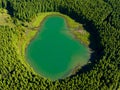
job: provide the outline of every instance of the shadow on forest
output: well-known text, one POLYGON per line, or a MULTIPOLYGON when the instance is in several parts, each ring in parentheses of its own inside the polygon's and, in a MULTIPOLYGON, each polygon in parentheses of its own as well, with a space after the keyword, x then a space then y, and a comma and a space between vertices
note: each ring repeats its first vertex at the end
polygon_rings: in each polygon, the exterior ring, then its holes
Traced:
POLYGON ((103 54, 103 48, 100 42, 101 42, 101 40, 98 30, 97 30, 95 25, 90 21, 87 20, 84 16, 80 15, 79 15, 75 12, 71 10, 72 11, 68 13, 67 9, 63 8, 58 9, 60 10, 60 12, 69 16, 75 20, 75 21, 80 23, 83 24, 83 25, 86 31, 87 30, 90 34, 90 38, 89 36, 90 43, 89 48, 92 49, 93 52, 91 54, 90 59, 89 59, 91 63, 88 64, 83 66, 78 72, 74 75, 70 76, 71 78, 75 76, 76 75, 78 75, 82 73, 85 73, 91 70, 92 70, 95 65, 95 63, 97 63, 99 61, 103 54))
POLYGON ((7 0, 7 5, 6 9, 7 9, 9 14, 13 17, 13 11, 14 11, 12 6, 10 2, 8 1, 7 0))

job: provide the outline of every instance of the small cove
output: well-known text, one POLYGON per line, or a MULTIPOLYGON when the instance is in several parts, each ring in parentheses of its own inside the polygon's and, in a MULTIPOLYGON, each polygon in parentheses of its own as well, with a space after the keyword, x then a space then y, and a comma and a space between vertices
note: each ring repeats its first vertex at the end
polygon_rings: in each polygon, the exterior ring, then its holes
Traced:
POLYGON ((40 28, 39 27, 39 31, 35 37, 29 44, 26 50, 27 59, 30 64, 36 72, 40 74, 42 76, 48 78, 52 80, 60 79, 67 76, 72 69, 73 69, 78 65, 82 66, 86 64, 88 62, 90 55, 88 47, 87 47, 74 38, 74 36, 69 32, 69 28, 67 26, 66 22, 64 18, 60 16, 52 15, 54 16, 49 16, 46 18, 44 20, 40 28))

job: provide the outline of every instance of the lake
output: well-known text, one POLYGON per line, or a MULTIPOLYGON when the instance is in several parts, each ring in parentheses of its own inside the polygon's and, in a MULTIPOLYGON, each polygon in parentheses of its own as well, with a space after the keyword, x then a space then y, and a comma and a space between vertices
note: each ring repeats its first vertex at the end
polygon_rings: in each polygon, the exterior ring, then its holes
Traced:
POLYGON ((29 44, 26 50, 27 61, 34 70, 36 72, 42 76, 51 80, 55 80, 67 77, 74 68, 79 65, 82 66, 86 64, 88 62, 90 55, 88 47, 87 47, 81 43, 81 42, 74 38, 74 35, 71 33, 70 32, 65 19, 61 16, 53 15, 55 16, 49 16, 45 18, 40 27, 38 32, 34 38, 29 44))

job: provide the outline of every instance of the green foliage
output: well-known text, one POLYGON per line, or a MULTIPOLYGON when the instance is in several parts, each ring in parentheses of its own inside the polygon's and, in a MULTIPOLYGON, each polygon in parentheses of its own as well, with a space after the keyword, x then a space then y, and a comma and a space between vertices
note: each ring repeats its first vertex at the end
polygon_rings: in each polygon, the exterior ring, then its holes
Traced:
MULTIPOLYGON (((101 55, 101 57, 96 59, 94 62, 90 63, 87 65, 89 70, 82 72, 75 75, 71 77, 66 78, 62 80, 58 80, 53 82, 46 79, 36 74, 34 74, 36 73, 27 67, 29 67, 25 62, 24 57, 20 52, 18 48, 19 48, 19 41, 24 40, 25 40, 26 29, 28 29, 19 24, 16 27, 4 26, 0 26, 0 89, 3 90, 25 89, 32 90, 41 89, 48 90, 46 89, 59 90, 112 90, 116 90, 120 88, 120 11, 119 13, 120 7, 120 0, 65 0, 0 0, 0 7, 5 8, 6 8, 13 17, 23 21, 29 21, 40 12, 57 11, 58 11, 71 17, 77 21, 83 23, 83 26, 87 28, 88 32, 90 32, 90 40, 96 40, 95 45, 96 47, 92 49, 97 52, 96 53, 101 55), (97 42, 98 38, 100 38, 99 41, 98 40, 97 42)), ((25 47, 23 44, 23 49, 25 49, 25 47)), ((19 23, 19 21, 14 22, 19 23)), ((93 42, 91 41, 90 45, 93 42)), ((28 38, 30 37, 32 36, 28 36, 28 38)), ((32 32, 31 34, 28 35, 32 35, 32 32)))
POLYGON ((19 89, 29 89, 33 88, 35 89, 36 87, 40 89, 44 88, 40 86, 44 86, 44 87, 49 85, 50 83, 46 80, 33 73, 32 72, 32 71, 27 69, 24 64, 21 63, 21 57, 16 50, 17 50, 17 46, 16 46, 18 42, 17 42, 22 30, 20 30, 20 31, 15 28, 11 28, 7 26, 0 26, 0 33, 1 31, 0 36, 0 77, 1 75, 0 80, 0 88, 4 90, 19 89), (34 84, 34 88, 33 86, 34 84))
POLYGON ((110 4, 113 9, 113 10, 107 18, 108 22, 110 22, 111 25, 118 29, 120 29, 120 3, 119 5, 120 1, 120 0, 104 0, 109 4, 110 4))

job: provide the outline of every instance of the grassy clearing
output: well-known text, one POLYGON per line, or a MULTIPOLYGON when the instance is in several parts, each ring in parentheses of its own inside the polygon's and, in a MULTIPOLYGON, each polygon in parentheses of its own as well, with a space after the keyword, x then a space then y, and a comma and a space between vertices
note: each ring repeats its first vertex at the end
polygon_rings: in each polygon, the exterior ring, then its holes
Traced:
MULTIPOLYGON (((56 15, 58 15, 64 17, 66 20, 66 24, 67 24, 69 28, 71 33, 74 33, 72 34, 76 37, 75 38, 79 40, 84 44, 88 46, 90 42, 89 39, 90 34, 86 31, 82 25, 83 24, 80 24, 76 22, 68 16, 61 14, 57 12, 49 12, 45 13, 40 13, 34 17, 33 17, 32 21, 28 23, 29 22, 25 22, 25 25, 26 23, 28 27, 24 27, 25 31, 26 31, 25 36, 25 40, 22 41, 21 49, 21 53, 23 57, 23 61, 24 59, 26 63, 26 59, 27 59, 25 55, 27 55, 24 53, 26 53, 25 51, 27 47, 30 42, 34 37, 37 33, 38 31, 38 29, 44 20, 47 16, 56 15)), ((29 69, 35 73, 33 69, 31 69, 33 68, 29 69)), ((31 67, 30 66, 26 64, 27 67, 31 67)))
POLYGON ((90 43, 89 39, 90 35, 87 31, 83 30, 79 31, 73 31, 74 34, 76 38, 86 45, 88 46, 90 43))

